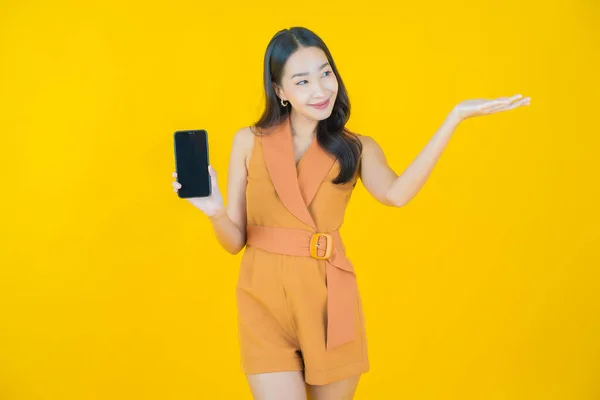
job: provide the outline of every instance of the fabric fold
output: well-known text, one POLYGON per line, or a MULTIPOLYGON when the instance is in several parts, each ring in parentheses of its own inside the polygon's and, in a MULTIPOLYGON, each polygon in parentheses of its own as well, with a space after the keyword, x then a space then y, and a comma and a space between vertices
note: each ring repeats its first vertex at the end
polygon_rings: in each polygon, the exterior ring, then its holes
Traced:
MULTIPOLYGON (((354 316, 358 293, 356 277, 352 264, 345 254, 339 230, 326 233, 331 234, 333 250, 331 257, 326 260, 327 300, 327 331, 326 346, 328 351, 355 339, 355 327, 354 316)), ((247 245, 251 245, 270 252, 294 256, 306 256, 311 257, 310 250, 310 240, 313 235, 313 232, 290 228, 252 225, 246 227, 247 245)), ((317 253, 320 257, 325 253, 327 242, 323 236, 318 240, 319 246, 317 253)))

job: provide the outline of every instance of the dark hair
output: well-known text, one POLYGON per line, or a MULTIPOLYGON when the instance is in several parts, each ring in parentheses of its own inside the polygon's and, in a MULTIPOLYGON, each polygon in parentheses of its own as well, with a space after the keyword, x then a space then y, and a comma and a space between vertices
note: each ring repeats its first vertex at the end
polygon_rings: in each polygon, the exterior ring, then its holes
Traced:
POLYGON ((331 115, 326 119, 318 122, 316 135, 318 143, 338 160, 340 164, 340 173, 332 182, 337 185, 350 181, 359 167, 362 148, 361 142, 357 136, 344 127, 350 116, 350 103, 346 89, 327 46, 314 32, 302 27, 293 27, 281 30, 275 34, 268 44, 264 58, 264 90, 266 102, 264 112, 255 126, 262 130, 268 129, 280 123, 291 112, 291 106, 287 107, 282 106, 272 85, 274 83, 280 86, 284 67, 289 57, 301 47, 317 47, 324 52, 338 82, 338 91, 331 115))

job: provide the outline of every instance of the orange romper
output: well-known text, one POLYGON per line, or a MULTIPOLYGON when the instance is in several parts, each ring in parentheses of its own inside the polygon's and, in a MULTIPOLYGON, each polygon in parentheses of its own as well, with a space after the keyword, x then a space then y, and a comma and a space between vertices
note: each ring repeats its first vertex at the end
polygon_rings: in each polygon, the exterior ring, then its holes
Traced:
POLYGON ((296 166, 289 117, 289 113, 278 126, 255 135, 249 166, 246 195, 247 207, 247 242, 242 258, 236 288, 241 367, 246 374, 286 371, 304 371, 304 379, 308 384, 323 385, 369 371, 364 318, 361 300, 353 268, 345 253, 338 229, 342 224, 346 207, 359 175, 358 169, 351 182, 340 185, 330 183, 340 172, 339 162, 322 148, 315 138, 296 166))

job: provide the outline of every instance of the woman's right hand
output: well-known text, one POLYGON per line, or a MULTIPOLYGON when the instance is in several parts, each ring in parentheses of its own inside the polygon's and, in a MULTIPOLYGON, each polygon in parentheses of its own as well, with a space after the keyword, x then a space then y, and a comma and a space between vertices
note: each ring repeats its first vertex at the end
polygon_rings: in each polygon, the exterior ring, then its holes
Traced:
MULTIPOLYGON (((208 169, 211 181, 211 195, 207 197, 195 197, 186 199, 193 205, 205 213, 209 217, 213 217, 225 211, 224 203, 218 184, 216 171, 209 164, 208 169)), ((175 193, 183 186, 176 180, 178 174, 174 171, 172 175, 175 179, 172 184, 175 193)))

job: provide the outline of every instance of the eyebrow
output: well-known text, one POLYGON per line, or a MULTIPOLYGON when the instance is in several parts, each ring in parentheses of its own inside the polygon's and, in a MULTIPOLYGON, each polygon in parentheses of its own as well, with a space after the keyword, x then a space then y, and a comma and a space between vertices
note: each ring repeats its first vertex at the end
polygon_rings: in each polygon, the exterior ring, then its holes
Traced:
MULTIPOLYGON (((294 77, 301 76, 306 76, 310 74, 308 72, 304 72, 302 73, 297 73, 293 75, 292 75, 290 79, 293 79, 294 77)), ((320 70, 329 65, 329 63, 327 62, 323 64, 322 64, 319 69, 320 70)))

